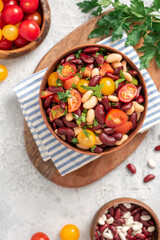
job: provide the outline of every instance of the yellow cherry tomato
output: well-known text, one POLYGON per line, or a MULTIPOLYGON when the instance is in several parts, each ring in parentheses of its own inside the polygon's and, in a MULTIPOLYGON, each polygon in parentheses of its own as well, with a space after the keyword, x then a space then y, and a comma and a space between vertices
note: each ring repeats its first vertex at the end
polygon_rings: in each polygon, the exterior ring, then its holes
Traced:
POLYGON ((2 38, 2 30, 0 28, 0 41, 2 38))
POLYGON ((85 89, 81 87, 81 85, 88 86, 89 85, 89 81, 85 80, 86 79, 82 79, 78 82, 77 87, 78 91, 82 93, 84 93, 88 91, 86 90, 85 89))
POLYGON ((14 41, 18 36, 18 29, 13 25, 9 25, 11 24, 4 26, 2 30, 2 34, 6 39, 10 41, 14 41))
POLYGON ((94 132, 90 130, 87 129, 82 131, 78 134, 77 138, 79 143, 82 145, 90 148, 94 146, 95 144, 96 138, 94 132))
POLYGON ((56 82, 58 78, 57 72, 54 72, 50 74, 48 78, 48 85, 51 86, 58 86, 56 82))
POLYGON ((101 91, 103 94, 104 95, 110 95, 114 93, 115 91, 115 85, 114 81, 110 78, 106 77, 107 78, 102 78, 100 82, 100 85, 104 84, 104 85, 101 91))
POLYGON ((0 81, 2 81, 6 79, 8 75, 8 71, 6 67, 4 65, 0 65, 0 81))
POLYGON ((1 13, 4 7, 3 1, 1 0, 0 1, 0 13, 1 13))
POLYGON ((79 230, 80 229, 76 228, 78 227, 72 224, 67 224, 69 225, 66 225, 61 229, 60 234, 61 240, 78 240, 80 235, 79 230))

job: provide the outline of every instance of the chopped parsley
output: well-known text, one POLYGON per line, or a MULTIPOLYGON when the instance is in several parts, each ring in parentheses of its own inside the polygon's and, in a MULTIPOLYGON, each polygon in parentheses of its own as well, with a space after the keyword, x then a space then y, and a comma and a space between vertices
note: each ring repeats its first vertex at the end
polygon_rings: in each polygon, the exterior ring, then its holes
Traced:
POLYGON ((94 149, 98 146, 94 145, 95 146, 91 147, 90 151, 91 149, 91 152, 94 152, 94 149))
POLYGON ((92 134, 86 130, 83 130, 83 132, 88 139, 90 138, 88 137, 92 134))
POLYGON ((82 72, 84 72, 86 67, 83 67, 79 70, 82 72))
POLYGON ((86 113, 82 112, 81 116, 79 117, 77 114, 73 113, 72 114, 75 119, 76 119, 77 125, 79 125, 80 126, 82 122, 86 122, 86 113))
POLYGON ((65 68, 61 65, 59 65, 57 69, 58 74, 60 74, 61 73, 63 68, 65 68))
POLYGON ((120 72, 120 76, 121 78, 115 81, 115 85, 116 89, 118 88, 118 84, 124 81, 125 81, 125 77, 122 70, 120 72))
POLYGON ((74 138, 71 140, 73 144, 75 144, 79 143, 77 138, 74 138))
POLYGON ((58 97, 61 101, 62 99, 62 102, 67 102, 68 100, 68 98, 72 97, 71 94, 72 93, 68 90, 65 91, 67 92, 57 92, 58 97))
POLYGON ((79 86, 86 90, 93 90, 92 96, 93 95, 99 97, 97 98, 102 98, 103 96, 101 92, 102 88, 104 87, 104 83, 100 84, 102 85, 96 85, 95 87, 89 86, 85 86, 83 85, 79 86))
POLYGON ((96 126, 98 125, 98 121, 95 117, 94 120, 93 125, 96 126))
POLYGON ((75 57, 78 58, 79 58, 80 54, 82 51, 82 49, 79 50, 75 53, 75 57))
POLYGON ((63 86, 63 85, 60 79, 58 78, 56 81, 57 86, 60 87, 58 86, 63 86))

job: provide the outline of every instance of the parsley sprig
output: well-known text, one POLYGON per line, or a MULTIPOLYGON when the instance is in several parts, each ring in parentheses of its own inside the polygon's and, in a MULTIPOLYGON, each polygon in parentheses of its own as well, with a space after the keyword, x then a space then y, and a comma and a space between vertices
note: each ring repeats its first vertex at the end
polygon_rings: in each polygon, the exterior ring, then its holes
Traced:
POLYGON ((89 86, 85 86, 83 85, 79 86, 86 90, 93 90, 92 96, 93 95, 99 97, 97 98, 102 98, 103 96, 101 92, 102 88, 104 87, 104 83, 103 83, 100 85, 97 84, 95 87, 89 86))
POLYGON ((118 88, 118 84, 124 81, 125 81, 125 77, 122 70, 120 72, 120 79, 119 79, 115 81, 115 85, 116 89, 118 88))
POLYGON ((160 0, 154 0, 150 7, 144 6, 143 0, 131 0, 130 6, 121 3, 120 0, 85 0, 76 4, 82 9, 82 12, 86 13, 90 11, 92 15, 96 16, 102 13, 103 9, 111 5, 115 9, 106 15, 104 15, 99 19, 97 23, 97 27, 90 33, 89 38, 95 38, 105 36, 109 36, 111 30, 112 32, 112 41, 116 40, 123 37, 123 30, 127 32, 128 36, 125 45, 127 46, 131 45, 135 46, 142 37, 144 41, 142 47, 136 50, 145 53, 140 57, 141 63, 141 68, 148 68, 151 60, 155 57, 156 64, 160 69, 160 6, 160 0))
POLYGON ((62 100, 62 102, 67 102, 68 100, 68 98, 72 97, 71 94, 72 93, 68 90, 64 91, 66 92, 57 92, 57 93, 59 100, 62 100))

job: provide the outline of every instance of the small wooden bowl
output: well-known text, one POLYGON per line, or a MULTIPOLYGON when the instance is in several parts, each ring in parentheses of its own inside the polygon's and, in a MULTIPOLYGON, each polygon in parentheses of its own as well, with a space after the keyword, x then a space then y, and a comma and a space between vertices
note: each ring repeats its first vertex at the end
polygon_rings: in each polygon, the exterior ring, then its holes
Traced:
POLYGON ((45 38, 49 30, 51 18, 50 8, 47 0, 40 0, 40 9, 42 13, 42 22, 40 34, 38 38, 36 40, 29 43, 23 47, 19 48, 15 48, 10 50, 0 50, 0 58, 6 59, 9 58, 16 58, 23 55, 28 53, 30 52, 40 45, 40 44, 45 38))
POLYGON ((130 203, 135 204, 143 208, 149 212, 149 213, 152 217, 155 223, 155 225, 156 229, 153 238, 152 236, 152 240, 160 240, 160 222, 157 216, 153 210, 146 204, 143 202, 136 199, 130 198, 117 198, 119 199, 115 199, 103 205, 96 213, 92 221, 90 231, 90 238, 91 240, 95 240, 95 239, 94 235, 97 224, 100 217, 101 216, 107 211, 110 207, 115 206, 122 203, 130 203))
POLYGON ((141 127, 145 118, 147 111, 148 99, 147 88, 143 77, 141 73, 134 63, 125 55, 121 52, 116 49, 110 47, 105 45, 95 44, 91 44, 87 45, 81 45, 73 48, 59 56, 53 61, 47 70, 44 77, 43 77, 40 88, 39 97, 40 110, 44 121, 46 125, 55 138, 58 140, 67 147, 73 150, 83 154, 92 155, 103 155, 114 152, 119 149, 121 148, 131 141, 136 134, 137 134, 141 127), (95 46, 107 49, 107 51, 114 53, 118 53, 122 55, 123 59, 127 61, 127 62, 130 67, 138 72, 138 78, 141 84, 143 89, 144 103, 144 107, 145 109, 141 115, 140 119, 138 122, 137 127, 134 131, 130 133, 128 138, 124 143, 119 146, 110 147, 106 149, 101 153, 93 153, 89 151, 83 150, 80 149, 71 145, 65 141, 60 138, 54 131, 49 122, 45 111, 43 107, 43 102, 40 96, 42 91, 46 90, 47 81, 50 74, 54 71, 61 60, 72 53, 74 53, 80 49, 82 49, 88 47, 93 47, 95 46))

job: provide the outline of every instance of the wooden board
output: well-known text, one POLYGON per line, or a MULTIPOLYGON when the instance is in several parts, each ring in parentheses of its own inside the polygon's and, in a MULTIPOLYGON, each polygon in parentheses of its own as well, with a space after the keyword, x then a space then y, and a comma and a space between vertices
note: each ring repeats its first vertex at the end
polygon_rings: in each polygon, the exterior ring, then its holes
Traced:
MULTIPOLYGON (((59 185, 72 188, 85 186, 101 178, 115 168, 134 152, 146 136, 147 132, 142 134, 138 134, 132 141, 121 149, 112 154, 105 155, 77 170, 67 175, 62 177, 56 169, 52 161, 51 160, 44 162, 41 157, 35 142, 29 129, 26 122, 24 124, 24 136, 26 149, 29 157, 32 163, 39 172, 45 177, 51 181, 59 185)), ((95 17, 82 25, 76 29, 68 35, 52 48, 43 58, 38 65, 35 71, 39 71, 49 66, 50 62, 54 60, 57 56, 75 46, 83 44, 96 43, 102 39, 88 39, 88 35, 94 28, 99 17, 95 17)), ((153 59, 148 70, 157 87, 159 87, 158 79, 160 74, 160 70, 155 64, 153 59)), ((141 42, 140 43, 136 48, 140 46, 141 42)))

